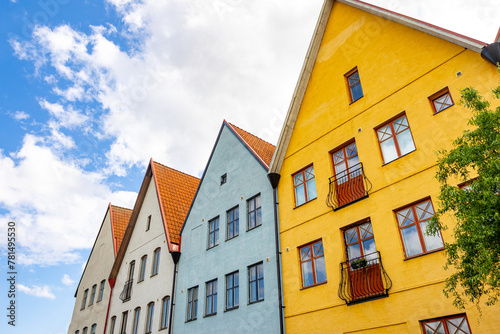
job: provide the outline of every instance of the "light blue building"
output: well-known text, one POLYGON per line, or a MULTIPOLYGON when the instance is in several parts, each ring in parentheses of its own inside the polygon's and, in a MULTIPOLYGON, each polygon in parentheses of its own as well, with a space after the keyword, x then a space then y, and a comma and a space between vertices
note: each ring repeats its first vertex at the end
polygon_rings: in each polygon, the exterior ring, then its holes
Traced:
POLYGON ((225 121, 222 125, 196 194, 181 232, 181 255, 178 265, 178 273, 175 291, 175 302, 173 334, 243 333, 280 333, 280 293, 278 287, 278 273, 273 200, 273 190, 267 176, 268 169, 275 147, 253 135, 225 121))

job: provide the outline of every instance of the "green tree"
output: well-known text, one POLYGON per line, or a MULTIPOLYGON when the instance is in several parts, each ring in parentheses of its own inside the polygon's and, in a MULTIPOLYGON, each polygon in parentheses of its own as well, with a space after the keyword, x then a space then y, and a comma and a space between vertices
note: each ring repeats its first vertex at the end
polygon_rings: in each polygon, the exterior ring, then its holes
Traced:
MULTIPOLYGON (((428 228, 427 233, 436 234, 438 230, 447 228, 441 218, 446 214, 451 214, 456 222, 453 232, 455 240, 445 244, 446 254, 446 270, 451 267, 456 270, 446 279, 444 292, 447 297, 453 296, 453 305, 462 309, 468 301, 478 306, 482 297, 486 298, 486 305, 492 305, 499 300, 500 292, 500 106, 492 111, 491 105, 473 88, 462 89, 461 104, 472 111, 472 117, 468 123, 472 128, 463 132, 462 136, 455 140, 451 151, 442 150, 438 152, 438 170, 436 176, 441 185, 439 209, 428 228), (461 182, 470 182, 464 190, 456 186, 457 178, 461 182), (471 176, 478 176, 471 181, 471 176)), ((495 98, 500 99, 500 86, 492 91, 495 98)))

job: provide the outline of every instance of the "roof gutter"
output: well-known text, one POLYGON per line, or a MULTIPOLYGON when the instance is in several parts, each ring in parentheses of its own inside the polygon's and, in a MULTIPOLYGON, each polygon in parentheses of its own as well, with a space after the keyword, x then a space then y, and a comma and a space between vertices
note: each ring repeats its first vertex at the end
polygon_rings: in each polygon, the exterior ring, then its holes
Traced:
POLYGON ((276 260, 277 272, 278 294, 279 302, 280 334, 285 334, 284 315, 284 309, 282 291, 281 266, 281 253, 280 248, 279 227, 278 208, 277 191, 277 187, 279 182, 280 176, 278 173, 269 173, 268 178, 270 182, 273 189, 274 218, 275 234, 276 260))
POLYGON ((496 66, 500 63, 500 42, 494 42, 484 47, 481 51, 481 57, 486 60, 490 62, 496 66))

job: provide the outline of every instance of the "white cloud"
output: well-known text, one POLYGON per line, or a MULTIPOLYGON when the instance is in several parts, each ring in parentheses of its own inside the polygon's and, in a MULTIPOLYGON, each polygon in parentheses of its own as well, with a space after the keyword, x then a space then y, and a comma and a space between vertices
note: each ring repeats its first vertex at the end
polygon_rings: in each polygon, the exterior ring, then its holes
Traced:
POLYGON ((61 280, 62 283, 67 286, 72 286, 75 281, 71 279, 69 275, 68 274, 64 274, 61 280))
MULTIPOLYGON (((82 259, 78 250, 88 249, 93 243, 109 202, 126 207, 132 207, 137 193, 121 191, 114 192, 105 184, 102 174, 82 170, 79 166, 63 160, 42 144, 44 139, 31 135, 26 135, 22 147, 19 151, 7 156, 0 152, 0 183, 2 187, 0 194, 0 205, 9 212, 0 218, 2 220, 15 220, 17 224, 17 231, 19 243, 19 264, 53 265, 61 263, 73 263, 82 259)), ((1 245, 5 240, 0 240, 1 245)))
POLYGON ((62 127, 68 128, 72 128, 83 125, 89 118, 76 110, 74 110, 72 106, 67 106, 66 108, 62 105, 58 103, 51 103, 44 99, 40 99, 39 103, 42 108, 48 111, 50 115, 54 117, 58 125, 62 127))
POLYGON ((12 116, 13 118, 19 121, 21 120, 25 120, 29 118, 30 116, 30 115, 23 111, 17 111, 12 114, 12 116))
MULTIPOLYGON (((130 49, 116 43, 116 28, 111 25, 92 27, 91 33, 85 34, 65 25, 53 28, 36 27, 31 41, 22 43, 14 40, 11 44, 19 58, 32 60, 37 64, 50 65, 56 72, 56 77, 49 80, 53 85, 53 90, 65 102, 50 106, 51 110, 71 110, 64 103, 93 99, 102 106, 103 114, 99 114, 102 135, 113 140, 106 155, 109 174, 126 175, 128 168, 135 165, 142 166, 152 158, 195 175, 204 167, 222 120, 227 119, 258 135, 265 133, 268 141, 276 141, 281 127, 268 116, 282 120, 293 90, 322 1, 318 0, 306 2, 299 0, 276 3, 263 0, 249 2, 234 0, 152 1, 108 0, 122 17, 127 29, 119 35, 130 39, 130 49)), ((44 108, 49 109, 44 98, 44 108)))
POLYGON ((34 285, 31 288, 21 284, 17 284, 17 286, 18 290, 25 293, 25 294, 30 295, 41 298, 47 298, 52 300, 56 298, 54 294, 51 292, 51 288, 49 286, 45 285, 41 287, 39 286, 34 285))
MULTIPOLYGON (((37 26, 30 41, 9 40, 17 58, 33 62, 36 71, 57 97, 39 97, 40 106, 49 113, 44 135, 26 135, 21 150, 11 154, 0 152, 0 205, 20 223, 21 245, 25 251, 19 257, 26 264, 52 264, 80 261, 78 250, 90 247, 108 202, 131 207, 136 194, 128 192, 114 192, 105 184, 109 175, 125 176, 131 166, 143 166, 151 158, 194 175, 204 168, 222 120, 226 119, 272 142, 276 143, 323 0, 256 0, 252 1, 234 0, 164 0, 107 0, 126 25, 120 32, 110 24, 91 27, 89 34, 76 30, 69 24, 53 27, 37 26), (95 135, 97 141, 110 140, 104 159, 108 168, 103 172, 91 172, 56 153, 75 148, 75 135, 79 130, 85 132, 92 121, 100 127, 95 135), (93 103, 91 108, 85 108, 85 103, 93 103)), ((449 11, 450 2, 374 0, 370 2, 422 19, 432 18, 432 23, 458 31, 486 41, 491 40, 497 27, 491 29, 491 38, 483 38, 485 24, 493 26, 496 2, 483 0, 473 4, 460 0, 453 4, 453 12, 449 11)))

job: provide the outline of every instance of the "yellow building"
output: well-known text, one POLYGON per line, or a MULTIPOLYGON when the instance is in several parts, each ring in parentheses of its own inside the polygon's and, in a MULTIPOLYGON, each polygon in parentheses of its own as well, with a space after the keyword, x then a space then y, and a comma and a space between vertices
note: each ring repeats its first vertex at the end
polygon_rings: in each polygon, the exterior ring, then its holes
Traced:
POLYGON ((451 143, 467 126, 471 112, 458 105, 461 89, 472 85, 487 97, 490 88, 498 85, 500 77, 495 66, 487 58, 495 55, 481 53, 486 44, 393 12, 353 0, 326 0, 271 164, 270 178, 278 192, 283 278, 284 315, 287 334, 311 333, 500 333, 500 305, 482 308, 482 318, 474 306, 459 311, 442 293, 445 278, 451 273, 443 269, 445 261, 443 242, 452 241, 452 220, 445 222, 451 227, 436 238, 422 233, 438 204, 439 184, 435 178, 437 150, 451 147, 451 143))

